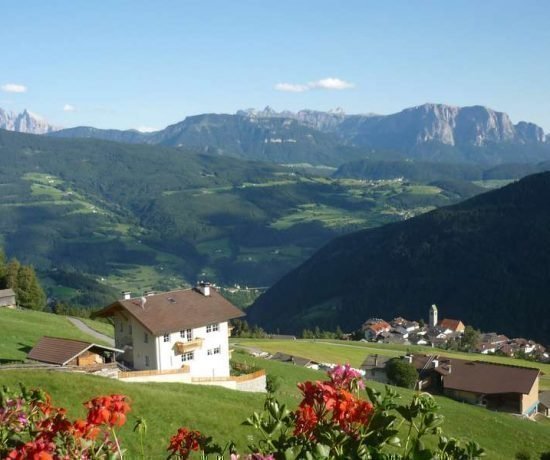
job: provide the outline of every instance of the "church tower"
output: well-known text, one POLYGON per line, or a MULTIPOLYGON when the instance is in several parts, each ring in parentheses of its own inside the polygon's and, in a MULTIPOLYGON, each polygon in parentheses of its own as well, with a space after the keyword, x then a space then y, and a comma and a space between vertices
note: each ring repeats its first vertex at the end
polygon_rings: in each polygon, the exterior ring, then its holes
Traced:
POLYGON ((438 323, 438 311, 437 307, 434 303, 430 308, 429 315, 429 323, 430 327, 435 327, 438 323))

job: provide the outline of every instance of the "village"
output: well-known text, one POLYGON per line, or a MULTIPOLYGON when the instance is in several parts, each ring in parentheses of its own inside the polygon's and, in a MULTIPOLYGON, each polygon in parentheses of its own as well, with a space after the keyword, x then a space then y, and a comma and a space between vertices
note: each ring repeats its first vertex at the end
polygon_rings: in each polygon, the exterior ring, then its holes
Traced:
POLYGON ((550 362, 550 356, 545 347, 531 340, 523 338, 509 338, 505 335, 494 332, 484 332, 476 331, 473 327, 465 325, 461 320, 445 318, 438 320, 439 313, 437 305, 431 305, 429 312, 429 324, 424 324, 423 320, 417 321, 410 321, 401 317, 397 317, 388 322, 383 319, 377 318, 368 319, 362 326, 362 332, 364 340, 389 344, 414 345, 425 345, 445 349, 458 350, 476 353, 489 354, 527 359, 543 362, 550 362))

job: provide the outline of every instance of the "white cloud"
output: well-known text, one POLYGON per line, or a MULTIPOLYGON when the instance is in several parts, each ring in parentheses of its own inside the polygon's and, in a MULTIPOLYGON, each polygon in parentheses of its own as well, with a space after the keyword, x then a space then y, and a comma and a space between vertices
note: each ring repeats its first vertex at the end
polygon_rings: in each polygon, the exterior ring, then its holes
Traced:
POLYGON ((301 92, 308 91, 310 88, 306 85, 301 84, 283 83, 278 83, 275 85, 275 89, 279 91, 288 92, 301 92))
POLYGON ((311 88, 327 89, 334 90, 340 90, 353 88, 354 84, 338 78, 329 78, 322 79, 317 81, 308 83, 311 88))
POLYGON ((23 93, 27 92, 27 87, 23 85, 19 84, 11 83, 7 83, 1 86, 2 91, 10 93, 23 93))
POLYGON ((65 104, 63 107, 63 111, 68 112, 72 112, 76 111, 76 109, 73 105, 69 104, 65 104))
POLYGON ((304 92, 312 89, 335 90, 341 90, 353 88, 354 84, 338 78, 329 77, 322 79, 309 82, 305 84, 287 83, 277 83, 274 88, 279 91, 288 92, 304 92))

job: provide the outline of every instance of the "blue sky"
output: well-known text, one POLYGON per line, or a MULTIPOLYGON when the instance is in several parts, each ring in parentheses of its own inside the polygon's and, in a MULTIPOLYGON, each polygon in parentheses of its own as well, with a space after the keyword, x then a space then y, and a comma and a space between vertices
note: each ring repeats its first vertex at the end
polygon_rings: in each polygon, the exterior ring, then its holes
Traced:
POLYGON ((90 125, 105 128, 160 128, 194 114, 209 112, 232 113, 241 108, 271 106, 277 110, 307 108, 325 110, 340 106, 348 113, 391 113, 426 102, 438 102, 456 105, 484 105, 509 113, 513 121, 534 121, 550 132, 550 1, 466 1, 271 1, 181 1, 28 1, 3 3, 0 12, 0 41, 3 50, 0 65, 0 108, 17 111, 27 108, 62 126, 90 125))

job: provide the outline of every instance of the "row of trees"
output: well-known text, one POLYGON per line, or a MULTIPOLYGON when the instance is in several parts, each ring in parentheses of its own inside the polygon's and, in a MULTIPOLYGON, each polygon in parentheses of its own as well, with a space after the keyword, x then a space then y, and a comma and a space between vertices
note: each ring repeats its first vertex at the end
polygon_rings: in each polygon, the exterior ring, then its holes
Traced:
POLYGON ((15 258, 7 261, 3 251, 0 247, 0 289, 13 289, 16 295, 16 300, 19 307, 37 310, 44 310, 46 303, 46 295, 39 282, 33 267, 29 265, 23 265, 15 258))

